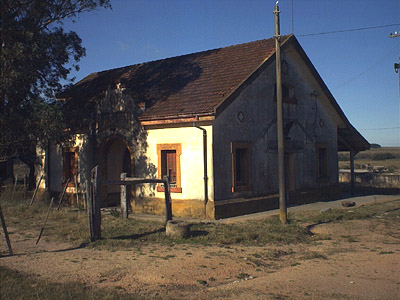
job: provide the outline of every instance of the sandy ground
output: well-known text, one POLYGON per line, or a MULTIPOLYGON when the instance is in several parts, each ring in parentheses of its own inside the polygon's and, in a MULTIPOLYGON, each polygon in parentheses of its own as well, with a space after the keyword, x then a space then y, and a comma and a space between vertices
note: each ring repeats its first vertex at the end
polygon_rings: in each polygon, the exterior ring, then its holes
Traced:
MULTIPOLYGON (((0 257, 0 265, 30 274, 34 274, 43 279, 56 282, 76 281, 91 286, 108 288, 142 295, 151 299, 157 296, 163 299, 322 299, 400 299, 400 218, 389 224, 384 218, 375 217, 370 220, 360 220, 318 225, 311 228, 316 237, 324 236, 328 238, 307 244, 286 245, 282 246, 268 245, 257 247, 231 246, 203 246, 182 244, 171 246, 149 243, 144 244, 140 247, 122 251, 95 250, 87 248, 74 248, 68 244, 41 241, 36 247, 34 238, 16 233, 10 228, 11 238, 16 255, 0 257)), ((0 253, 4 255, 7 251, 1 235, 0 253)))

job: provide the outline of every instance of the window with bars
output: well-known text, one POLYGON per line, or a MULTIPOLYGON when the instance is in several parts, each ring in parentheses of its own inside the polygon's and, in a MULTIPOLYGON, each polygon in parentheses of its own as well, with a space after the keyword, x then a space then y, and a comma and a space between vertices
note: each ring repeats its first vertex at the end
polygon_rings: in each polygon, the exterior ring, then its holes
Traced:
POLYGON ((316 146, 317 174, 317 180, 324 179, 328 179, 328 154, 327 145, 325 144, 317 144, 316 146))
POLYGON ((248 191, 252 190, 251 181, 251 163, 252 165, 251 156, 251 142, 231 142, 232 167, 232 192, 248 191))

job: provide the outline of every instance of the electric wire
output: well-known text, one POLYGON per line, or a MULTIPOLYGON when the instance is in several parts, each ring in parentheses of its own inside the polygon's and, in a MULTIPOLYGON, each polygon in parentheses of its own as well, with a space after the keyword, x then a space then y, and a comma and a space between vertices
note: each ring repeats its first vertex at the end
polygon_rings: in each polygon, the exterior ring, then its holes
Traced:
POLYGON ((376 130, 386 130, 399 129, 400 127, 399 125, 398 127, 394 127, 378 128, 372 128, 360 129, 358 129, 363 131, 376 130))
POLYGON ((363 75, 367 73, 378 65, 385 59, 389 56, 398 51, 397 48, 396 50, 392 50, 387 53, 374 63, 363 71, 357 75, 347 80, 332 88, 331 89, 331 90, 335 90, 344 86, 352 82, 357 79, 363 75))
POLYGON ((390 27, 395 26, 399 26, 400 24, 400 23, 396 23, 392 24, 382 25, 368 27, 364 27, 351 29, 338 30, 334 31, 323 32, 315 33, 304 34, 296 35, 298 37, 303 37, 312 36, 323 35, 339 33, 350 32, 359 31, 376 29, 390 27))

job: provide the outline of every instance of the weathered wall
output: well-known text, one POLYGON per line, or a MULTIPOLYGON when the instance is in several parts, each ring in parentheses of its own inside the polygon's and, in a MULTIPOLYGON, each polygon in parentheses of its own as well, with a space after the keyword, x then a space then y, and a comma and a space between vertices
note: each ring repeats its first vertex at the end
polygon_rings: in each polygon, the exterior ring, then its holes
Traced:
MULTIPOLYGON (((215 190, 215 201, 219 200, 242 197, 254 197, 271 194, 278 192, 278 183, 276 109, 276 104, 274 100, 275 82, 275 63, 273 62, 213 121, 214 128, 213 143, 215 190), (229 143, 233 141, 247 141, 252 143, 252 191, 232 193, 232 161, 229 143), (243 118, 240 122, 239 113, 243 118)), ((313 187, 333 185, 338 183, 337 150, 337 133, 334 112, 328 105, 328 100, 304 63, 294 49, 287 49, 282 57, 286 62, 283 68, 283 82, 293 87, 292 98, 297 99, 297 104, 284 104, 284 115, 285 125, 293 121, 293 125, 289 132, 286 146, 286 150, 292 153, 294 165, 294 184, 296 190, 307 189, 313 187), (316 143, 328 144, 328 179, 323 182, 317 182, 316 143)))
MULTIPOLYGON (((39 160, 36 170, 37 181, 44 170, 46 170, 44 179, 41 183, 41 188, 51 190, 49 191, 58 193, 62 191, 63 171, 63 161, 62 152, 63 146, 59 145, 52 145, 48 150, 38 149, 37 153, 39 160), (46 178, 47 175, 50 178, 46 178)), ((84 185, 85 181, 90 179, 90 168, 93 164, 92 150, 89 144, 88 136, 83 134, 76 134, 72 140, 64 145, 68 147, 79 147, 78 158, 78 172, 77 181, 79 186, 78 188, 79 192, 84 192, 84 185)), ((68 187, 66 192, 75 193, 75 187, 68 187)))
MULTIPOLYGON (((376 173, 365 171, 355 171, 355 182, 363 186, 375 187, 380 188, 400 188, 400 174, 386 173, 376 173)), ((340 170, 339 175, 339 182, 344 183, 351 183, 351 175, 350 170, 340 170)))

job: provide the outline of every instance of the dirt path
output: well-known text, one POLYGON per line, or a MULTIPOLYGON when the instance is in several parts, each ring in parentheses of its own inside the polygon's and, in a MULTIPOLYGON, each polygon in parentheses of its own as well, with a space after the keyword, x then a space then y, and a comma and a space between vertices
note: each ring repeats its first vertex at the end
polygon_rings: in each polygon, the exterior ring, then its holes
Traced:
MULTIPOLYGON (((14 251, 18 255, 0 257, 0 265, 31 274, 35 274, 44 279, 56 282, 75 281, 98 287, 104 287, 143 295, 152 298, 159 296, 163 299, 391 299, 400 299, 400 219, 394 224, 387 224, 382 220, 376 218, 371 220, 355 221, 318 225, 311 229, 318 236, 326 236, 324 240, 319 239, 312 243, 283 246, 265 245, 264 247, 179 245, 167 246, 151 243, 124 251, 110 251, 85 248, 74 248, 67 244, 42 241, 36 246, 34 237, 14 233, 10 228, 14 251)), ((6 246, 0 243, 0 253, 6 253, 6 246)))

